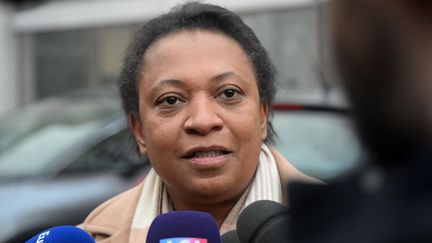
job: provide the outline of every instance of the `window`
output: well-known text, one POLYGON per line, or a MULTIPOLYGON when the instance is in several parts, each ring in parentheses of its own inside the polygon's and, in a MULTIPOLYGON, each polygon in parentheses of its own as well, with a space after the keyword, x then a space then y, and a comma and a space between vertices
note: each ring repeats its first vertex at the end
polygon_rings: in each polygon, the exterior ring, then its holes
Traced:
POLYGON ((126 172, 145 163, 145 159, 138 155, 138 152, 133 148, 129 130, 124 129, 99 143, 78 158, 62 171, 62 174, 81 172, 99 172, 103 171, 126 172))

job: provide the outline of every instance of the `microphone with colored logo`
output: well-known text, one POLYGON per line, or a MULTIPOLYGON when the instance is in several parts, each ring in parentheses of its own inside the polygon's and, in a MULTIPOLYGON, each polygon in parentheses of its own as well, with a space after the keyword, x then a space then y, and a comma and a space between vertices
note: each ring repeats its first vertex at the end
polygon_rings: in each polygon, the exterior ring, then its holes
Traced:
POLYGON ((26 243, 96 243, 93 239, 88 233, 81 229, 77 227, 71 226, 57 226, 44 231, 38 234, 25 242, 26 243))
POLYGON ((221 236, 220 238, 218 227, 213 217, 209 213, 194 211, 188 211, 175 211, 159 215, 155 218, 150 226, 147 237, 146 243, 221 243, 221 236))
POLYGON ((238 237, 242 243, 256 243, 279 242, 291 242, 290 228, 289 224, 290 218, 287 207, 279 203, 268 200, 261 200, 252 203, 242 210, 239 216, 236 224, 238 237))

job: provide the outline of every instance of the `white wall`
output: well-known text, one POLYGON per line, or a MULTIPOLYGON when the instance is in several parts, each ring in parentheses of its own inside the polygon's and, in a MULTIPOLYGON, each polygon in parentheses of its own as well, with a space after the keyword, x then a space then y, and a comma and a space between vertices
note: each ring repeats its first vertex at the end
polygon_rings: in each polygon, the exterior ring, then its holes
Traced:
POLYGON ((18 92, 18 83, 16 79, 16 44, 12 28, 12 24, 13 10, 10 6, 0 1, 0 115, 8 111, 17 106, 19 101, 18 92))

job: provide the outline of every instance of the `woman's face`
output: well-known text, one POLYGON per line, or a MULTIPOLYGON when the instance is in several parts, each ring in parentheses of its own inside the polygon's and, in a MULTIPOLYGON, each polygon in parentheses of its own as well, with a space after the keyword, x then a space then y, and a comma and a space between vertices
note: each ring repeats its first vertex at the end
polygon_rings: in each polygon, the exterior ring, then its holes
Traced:
POLYGON ((148 156, 155 170, 165 183, 171 196, 191 200, 208 200, 214 202, 228 200, 240 195, 248 185, 256 169, 261 144, 267 135, 266 128, 267 106, 261 104, 256 80, 253 69, 241 47, 237 42, 222 34, 208 31, 183 31, 163 38, 152 44, 144 56, 144 70, 139 81, 139 109, 140 121, 131 116, 131 125, 141 153, 148 156))

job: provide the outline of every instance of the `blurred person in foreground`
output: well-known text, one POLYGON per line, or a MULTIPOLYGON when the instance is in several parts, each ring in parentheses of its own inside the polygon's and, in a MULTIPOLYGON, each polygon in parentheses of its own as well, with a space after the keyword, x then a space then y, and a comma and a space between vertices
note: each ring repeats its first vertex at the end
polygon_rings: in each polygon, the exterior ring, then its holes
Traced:
POLYGON ((275 91, 274 84, 274 68, 266 52, 250 28, 235 14, 226 9, 212 5, 191 2, 177 7, 170 12, 148 22, 136 34, 128 50, 120 76, 119 85, 124 108, 140 153, 148 157, 152 167, 145 180, 139 186, 108 201, 93 211, 81 226, 99 242, 145 242, 148 228, 157 215, 175 210, 196 210, 210 213, 216 220, 221 234, 234 229, 240 211, 253 201, 264 199, 285 203, 282 186, 287 180, 316 181, 298 171, 269 146, 275 135, 270 122, 271 106, 275 91))
POLYGON ((432 46, 432 1, 426 0, 336 0, 331 3, 333 8, 332 30, 337 62, 347 94, 350 99, 356 124, 361 138, 368 152, 368 157, 360 168, 335 180, 325 187, 296 184, 290 185, 290 202, 292 217, 293 242, 432 242, 432 46))

